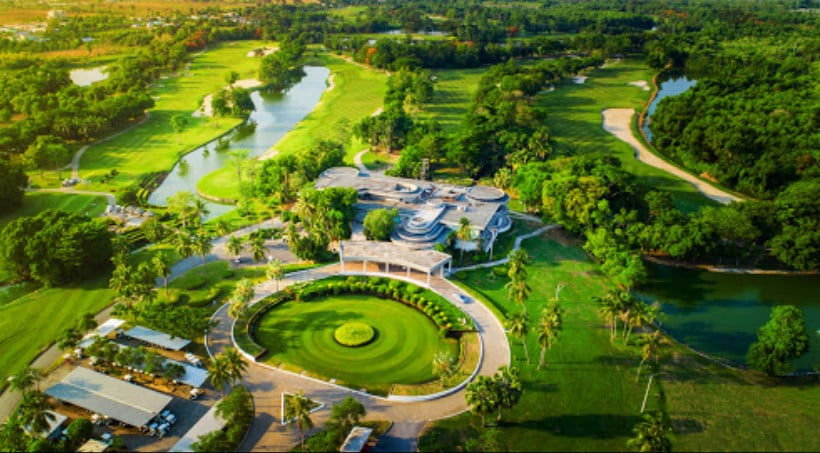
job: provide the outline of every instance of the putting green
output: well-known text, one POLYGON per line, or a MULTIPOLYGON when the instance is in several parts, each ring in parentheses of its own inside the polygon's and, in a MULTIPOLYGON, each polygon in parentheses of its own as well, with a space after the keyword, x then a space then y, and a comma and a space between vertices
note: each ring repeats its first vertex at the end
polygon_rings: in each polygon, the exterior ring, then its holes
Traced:
POLYGON ((268 350, 261 360, 274 365, 284 364, 297 367, 327 379, 334 378, 337 382, 357 389, 364 388, 373 393, 388 393, 391 384, 418 384, 436 379, 432 365, 433 358, 438 351, 448 351, 458 357, 458 344, 454 339, 440 339, 436 325, 420 312, 395 301, 363 295, 342 295, 322 297, 304 302, 287 302, 270 310, 257 321, 255 340, 268 350), (363 323, 371 326, 375 334, 369 343, 356 347, 343 346, 335 340, 334 335, 338 328, 348 323, 363 323))

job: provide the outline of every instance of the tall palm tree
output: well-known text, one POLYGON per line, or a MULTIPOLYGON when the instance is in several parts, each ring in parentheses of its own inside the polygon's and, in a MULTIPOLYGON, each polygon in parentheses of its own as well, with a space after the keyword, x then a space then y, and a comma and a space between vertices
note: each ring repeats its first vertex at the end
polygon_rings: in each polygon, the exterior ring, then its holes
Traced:
POLYGON ((294 423, 299 431, 301 439, 301 448, 304 449, 304 431, 313 427, 314 425, 310 415, 311 406, 315 403, 305 396, 301 389, 297 394, 293 395, 288 399, 286 399, 285 416, 288 423, 294 423))
POLYGON ((667 436, 671 431, 671 426, 668 421, 666 416, 661 412, 655 412, 649 413, 643 415, 644 420, 640 422, 634 427, 633 432, 635 436, 627 441, 627 447, 640 452, 667 452, 671 451, 671 442, 667 436))
POLYGON ((80 332, 84 334, 89 332, 97 328, 99 324, 95 317, 94 312, 85 312, 77 322, 77 327, 80 332))
POLYGON ((526 313, 526 301, 528 300, 531 293, 531 287, 522 279, 517 279, 509 281, 505 286, 508 290, 508 298, 512 301, 514 301, 520 305, 523 312, 526 313))
POLYGON ((39 382, 46 376, 40 368, 35 368, 28 366, 14 375, 9 381, 11 388, 22 394, 24 394, 32 388, 32 387, 37 386, 37 390, 39 390, 39 382))
POLYGON ((206 202, 200 198, 195 198, 192 204, 190 209, 191 215, 195 220, 201 230, 203 222, 202 223, 202 218, 207 216, 211 213, 206 202))
POLYGON ((218 388, 224 399, 225 393, 225 386, 232 382, 232 378, 230 368, 225 358, 217 354, 209 363, 207 369, 210 382, 217 390, 218 388))
POLYGON ((619 308, 613 299, 608 297, 603 297, 599 298, 595 298, 600 305, 598 312, 601 317, 609 324, 610 332, 610 341, 613 342, 616 335, 617 323, 619 308))
POLYGON ((266 271, 266 277, 271 280, 274 280, 276 285, 275 287, 275 291, 279 291, 279 281, 283 279, 284 273, 284 269, 281 261, 277 259, 273 259, 269 264, 266 271))
POLYGON ((258 233, 250 235, 250 247, 252 255, 253 255, 254 261, 258 262, 263 260, 265 256, 266 249, 265 248, 265 238, 260 231, 258 233))
POLYGON ((228 313, 233 319, 237 319, 245 310, 255 295, 255 289, 252 281, 248 279, 244 279, 238 282, 232 294, 228 313))
POLYGON ((174 250, 181 256, 186 258, 191 256, 193 252, 193 248, 192 239, 189 234, 183 232, 179 232, 175 237, 173 242, 174 250))
POLYGON ((511 280, 521 279, 524 280, 527 278, 527 272, 526 267, 529 263, 529 257, 526 250, 519 248, 512 251, 508 254, 508 275, 511 280))
POLYGON ((552 348, 556 342, 562 328, 563 309, 558 304, 554 302, 545 307, 542 312, 538 327, 538 340, 541 350, 538 367, 539 370, 543 366, 546 350, 552 348))
POLYGON ((529 321, 525 312, 517 312, 512 315, 508 321, 508 326, 510 335, 519 340, 520 340, 524 349, 526 360, 529 365, 530 361, 526 341, 526 337, 529 330, 529 321))
POLYGON ((194 238, 193 243, 193 252, 199 256, 203 264, 205 263, 206 259, 206 255, 212 250, 213 246, 212 242, 212 236, 205 234, 200 234, 194 238))
POLYGON ((459 221, 459 228, 457 231, 457 238, 461 241, 460 254, 460 260, 464 261, 463 260, 463 254, 466 247, 466 242, 472 240, 472 226, 468 218, 462 216, 459 221))
POLYGON ((498 394, 499 399, 497 421, 500 421, 502 416, 502 409, 506 408, 509 409, 515 406, 520 400, 523 391, 523 387, 518 368, 507 366, 499 368, 497 373, 493 378, 498 394))
POLYGON ((226 249, 230 254, 234 256, 238 259, 244 247, 244 243, 241 237, 236 236, 232 235, 228 239, 226 245, 226 249))
POLYGON ((235 347, 227 347, 220 355, 222 356, 226 363, 233 382, 240 382, 248 366, 239 352, 235 347))
POLYGON ((486 425, 485 417, 487 413, 491 412, 497 409, 500 403, 498 388, 491 377, 482 375, 478 377, 475 381, 467 385, 465 393, 465 400, 470 407, 472 412, 480 416, 482 421, 482 427, 486 425))
POLYGON ((151 263, 154 273, 159 276, 163 278, 163 285, 166 296, 168 292, 167 282, 168 284, 168 278, 171 273, 171 267, 167 259, 166 254, 162 253, 158 253, 152 257, 151 263))
POLYGON ((49 421, 54 420, 54 415, 48 412, 52 407, 44 393, 38 390, 25 392, 18 408, 23 424, 29 428, 29 434, 33 437, 38 437, 49 427, 49 421))
POLYGON ((641 334, 638 338, 638 342, 641 346, 641 361, 637 370, 636 381, 637 382, 639 378, 643 364, 652 358, 657 366, 658 360, 659 362, 660 353, 663 347, 668 344, 668 340, 664 337, 662 335, 660 330, 656 330, 650 334, 641 334))

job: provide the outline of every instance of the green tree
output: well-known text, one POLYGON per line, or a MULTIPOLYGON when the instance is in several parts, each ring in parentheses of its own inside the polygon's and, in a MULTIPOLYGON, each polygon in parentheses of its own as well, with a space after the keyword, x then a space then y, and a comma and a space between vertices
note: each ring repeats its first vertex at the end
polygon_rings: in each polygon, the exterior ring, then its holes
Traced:
POLYGON ((266 272, 266 277, 270 280, 275 280, 275 291, 279 292, 279 283, 282 279, 284 275, 284 268, 282 262, 277 259, 273 259, 268 265, 266 272))
POLYGON ((5 215, 22 204, 24 193, 24 189, 28 182, 28 178, 21 165, 16 164, 9 159, 4 158, 0 160, 0 215, 5 215))
POLYGON ((241 237, 238 237, 233 235, 228 238, 226 245, 226 250, 234 256, 238 260, 242 251, 244 247, 244 243, 241 237))
POLYGON ((13 411, 6 421, 0 427, 0 450, 5 451, 25 451, 31 439, 26 434, 23 428, 24 424, 22 417, 19 411, 13 411))
POLYGON ((538 329, 538 342, 541 347, 541 351, 539 360, 538 369, 541 369, 544 363, 544 357, 547 350, 552 348, 556 342, 562 329, 562 323, 564 310, 557 302, 553 302, 543 309, 542 314, 539 320, 538 329))
POLYGON ((773 375, 783 375, 793 371, 793 366, 789 361, 798 358, 808 350, 809 344, 802 312, 798 307, 791 305, 774 306, 768 322, 758 330, 757 336, 758 340, 750 346, 747 356, 747 361, 752 368, 773 375))
POLYGON ((229 451, 231 447, 228 442, 225 431, 218 430, 200 435, 197 439, 191 446, 192 451, 197 452, 220 452, 229 451))
POLYGON ((472 241, 472 226, 469 220, 465 217, 461 217, 459 221, 459 227, 457 231, 457 237, 461 242, 459 247, 460 249, 460 260, 463 260, 463 253, 466 247, 466 243, 469 241, 472 241))
POLYGON ((295 424, 300 434, 301 439, 300 444, 301 448, 304 449, 304 431, 313 427, 314 425, 310 416, 310 412, 314 403, 309 398, 305 397, 303 391, 300 390, 297 394, 293 395, 286 399, 285 418, 288 424, 295 424))
POLYGON ((477 377, 474 381, 467 385, 465 393, 465 398, 467 403, 470 407, 471 411, 481 417, 482 427, 487 425, 485 420, 486 414, 498 409, 500 402, 498 388, 491 377, 482 375, 477 377))
POLYGON ((172 128, 177 135, 178 145, 180 142, 180 136, 181 134, 187 126, 189 122, 188 116, 181 114, 176 114, 171 117, 170 122, 172 128))
POLYGON ((643 365, 646 361, 654 359, 655 364, 657 365, 662 348, 669 343, 659 330, 655 330, 652 334, 645 333, 640 335, 637 343, 641 346, 641 361, 640 361, 636 376, 636 382, 638 381, 641 371, 643 365))
POLYGON ((368 212, 365 217, 363 223, 363 233, 367 240, 388 241, 395 226, 395 219, 398 214, 397 209, 390 209, 380 208, 368 212))
POLYGON ((57 342, 58 348, 64 351, 73 351, 77 346, 82 339, 83 333, 78 330, 75 325, 64 330, 61 336, 57 342))
POLYGON ((255 294, 255 289, 252 281, 248 279, 243 279, 238 282, 232 294, 229 307, 229 315, 236 320, 245 310, 255 294))
POLYGON ((529 263, 529 257, 525 249, 518 248, 510 252, 508 256, 508 276, 512 281, 521 280, 526 280, 527 276, 527 272, 526 267, 529 263))
POLYGON ((168 197, 167 201, 166 201, 169 212, 176 215, 178 219, 182 222, 182 228, 187 230, 188 223, 193 217, 193 209, 196 199, 193 193, 189 191, 179 191, 168 197))
POLYGON ((644 414, 643 420, 636 425, 633 430, 634 437, 627 441, 627 447, 635 451, 642 452, 667 452, 671 451, 671 442, 668 436, 672 430, 665 414, 661 412, 650 413, 644 414))
POLYGON ((164 290, 167 296, 168 290, 168 277, 170 276, 172 269, 170 265, 166 253, 157 253, 152 257, 151 262, 152 269, 155 274, 163 278, 163 284, 164 290))
POLYGON ((328 424, 330 428, 338 433, 338 441, 341 442, 354 426, 358 424, 361 418, 366 416, 366 409, 359 401, 348 395, 340 402, 334 405, 331 410, 331 415, 328 424))
POLYGON ((28 366, 27 367, 17 372, 9 379, 9 383, 12 389, 22 394, 24 394, 32 388, 36 386, 39 391, 39 383, 45 376, 44 372, 41 369, 28 366))
POLYGON ((48 428, 49 422, 55 418, 53 414, 49 412, 52 408, 45 394, 40 391, 33 390, 25 393, 18 407, 19 412, 24 426, 27 426, 32 437, 40 437, 43 432, 48 428))
POLYGON ((493 378, 493 382, 497 389, 499 399, 497 421, 501 422, 502 412, 503 409, 510 409, 519 403, 523 392, 523 386, 520 378, 520 374, 518 368, 506 366, 500 368, 493 378))
POLYGON ((58 174, 58 179, 61 179, 61 171, 65 165, 69 163, 73 156, 72 150, 61 138, 49 135, 40 135, 27 149, 25 153, 25 158, 29 161, 31 165, 40 170, 41 176, 44 169, 54 169, 58 174))
POLYGON ((72 445, 76 447, 81 445, 93 436, 93 424, 89 419, 83 418, 77 418, 68 425, 67 429, 67 436, 72 445))
POLYGON ((522 311, 512 314, 508 321, 509 334, 520 341, 521 341, 524 350, 527 363, 529 364, 530 362, 526 341, 526 338, 529 331, 529 321, 525 312, 522 311))
POLYGON ((433 372, 439 376, 442 387, 446 385, 446 381, 456 373, 458 366, 457 360, 451 352, 440 351, 433 357, 433 372))
POLYGON ((195 254, 199 256, 203 264, 206 262, 206 255, 213 249, 212 238, 210 235, 204 234, 199 234, 193 238, 193 250, 195 254))
POLYGON ((531 288, 525 280, 517 278, 512 280, 505 285, 508 291, 508 296, 509 300, 513 301, 520 305, 523 312, 526 313, 526 301, 528 300, 531 293, 531 288))
POLYGON ((233 379, 229 365, 223 356, 217 355, 210 360, 207 368, 209 380, 214 387, 219 390, 223 397, 225 396, 225 386, 231 383, 233 379))
POLYGON ((254 261, 259 262, 265 259, 266 250, 265 245, 265 238, 261 231, 254 234, 249 235, 250 248, 254 261))
POLYGON ((227 367, 232 378, 232 383, 237 383, 241 381, 244 374, 247 369, 248 365, 244 360, 242 356, 235 347, 228 347, 220 354, 225 361, 227 367))

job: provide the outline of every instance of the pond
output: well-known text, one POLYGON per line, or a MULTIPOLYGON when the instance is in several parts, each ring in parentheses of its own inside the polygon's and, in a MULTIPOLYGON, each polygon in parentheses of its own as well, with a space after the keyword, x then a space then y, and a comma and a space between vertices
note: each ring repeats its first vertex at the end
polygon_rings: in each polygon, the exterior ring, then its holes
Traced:
MULTIPOLYGON (((204 176, 227 165, 231 150, 243 149, 249 152, 248 157, 259 156, 276 144, 280 139, 313 110, 327 87, 326 80, 330 72, 326 67, 304 67, 306 75, 300 81, 285 93, 259 90, 252 93, 252 99, 256 109, 249 118, 257 123, 255 131, 237 140, 232 140, 229 149, 216 151, 217 139, 184 156, 185 165, 178 162, 163 182, 149 197, 149 202, 158 205, 164 205, 168 197, 180 191, 189 191, 196 194, 196 183, 204 176), (181 165, 187 168, 180 172, 181 165)), ((233 210, 234 206, 208 202, 209 219, 233 210)))
POLYGON ((79 86, 87 86, 99 81, 109 78, 104 65, 99 67, 84 69, 74 69, 69 72, 69 76, 73 83, 79 86))
POLYGON ((647 140, 651 142, 652 134, 650 129, 651 117, 655 111, 659 102, 664 98, 677 95, 683 93, 696 84, 696 79, 689 79, 686 75, 679 73, 671 73, 660 76, 657 81, 659 87, 657 94, 649 106, 647 111, 646 120, 643 129, 647 140))
POLYGON ((792 275, 762 275, 708 272, 646 263, 649 275, 648 281, 637 296, 646 301, 659 301, 666 316, 661 325, 675 338, 699 351, 740 363, 745 363, 745 355, 751 343, 755 342, 757 330, 768 321, 772 306, 793 304, 802 310, 810 344, 809 352, 793 363, 800 370, 807 371, 820 363, 820 282, 820 276, 792 275))

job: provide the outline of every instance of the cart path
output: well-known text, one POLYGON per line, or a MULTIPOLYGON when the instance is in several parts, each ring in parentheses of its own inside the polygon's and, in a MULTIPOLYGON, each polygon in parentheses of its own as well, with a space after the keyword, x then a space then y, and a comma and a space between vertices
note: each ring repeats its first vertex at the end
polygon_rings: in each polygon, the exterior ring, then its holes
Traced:
POLYGON ((602 110, 603 120, 602 128, 629 145, 634 149, 636 159, 649 165, 659 169, 690 183, 705 196, 724 205, 735 202, 744 200, 716 187, 709 183, 696 177, 665 161, 650 151, 639 141, 634 136, 631 129, 631 119, 635 112, 633 108, 611 108, 602 110))

